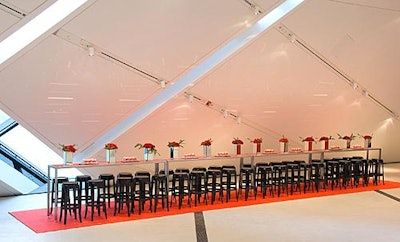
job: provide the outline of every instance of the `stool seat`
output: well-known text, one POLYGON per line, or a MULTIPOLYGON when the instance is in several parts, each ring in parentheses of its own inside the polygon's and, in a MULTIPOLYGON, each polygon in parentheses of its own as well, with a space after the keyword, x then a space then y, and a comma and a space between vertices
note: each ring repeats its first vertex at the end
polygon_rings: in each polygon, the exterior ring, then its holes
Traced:
POLYGON ((133 174, 130 172, 122 172, 118 173, 118 176, 116 177, 132 177, 133 179, 133 174))

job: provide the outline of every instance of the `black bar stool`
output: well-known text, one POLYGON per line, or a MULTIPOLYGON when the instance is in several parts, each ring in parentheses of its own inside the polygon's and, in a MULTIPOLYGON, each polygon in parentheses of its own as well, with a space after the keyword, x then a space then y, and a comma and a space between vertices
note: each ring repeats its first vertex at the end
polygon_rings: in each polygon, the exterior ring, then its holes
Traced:
POLYGON ((300 181, 299 164, 298 164, 293 161, 283 161, 282 163, 286 165, 286 169, 287 173, 286 180, 288 186, 290 186, 290 195, 293 195, 294 191, 299 191, 300 189, 300 181))
POLYGON ((62 183, 70 181, 68 177, 58 177, 58 178, 53 178, 51 181, 51 202, 50 211, 48 215, 52 214, 53 209, 55 202, 55 187, 56 179, 57 179, 58 189, 58 199, 57 203, 59 203, 61 202, 62 190, 62 183))
POLYGON ((79 183, 79 186, 82 192, 81 193, 81 199, 86 203, 88 199, 89 195, 89 190, 88 181, 91 180, 91 176, 89 175, 78 175, 75 180, 79 183))
POLYGON ((168 182, 167 175, 163 174, 156 174, 152 176, 152 199, 154 202, 154 206, 153 211, 156 212, 158 204, 158 199, 161 199, 162 203, 162 208, 165 208, 165 204, 167 208, 167 211, 169 211, 169 205, 168 190, 169 186, 168 182))
POLYGON ((191 206, 190 199, 190 178, 189 169, 182 169, 180 168, 175 170, 173 177, 173 196, 171 196, 171 203, 172 205, 172 200, 173 198, 176 202, 176 197, 178 197, 178 206, 180 210, 182 207, 184 197, 188 197, 188 205, 191 206))
POLYGON ((298 183, 300 194, 302 189, 304 194, 305 192, 306 194, 307 187, 310 183, 310 181, 308 178, 309 164, 307 163, 303 160, 294 160, 293 162, 298 165, 298 183), (304 187, 301 187, 302 186, 304 187))
POLYGON ((256 187, 260 187, 261 193, 263 198, 267 197, 266 196, 267 190, 269 188, 270 195, 273 196, 272 181, 271 182, 272 176, 272 169, 269 163, 265 162, 260 162, 256 164, 256 176, 255 180, 256 184, 256 187))
POLYGON ((112 174, 106 173, 102 173, 104 174, 100 174, 98 178, 104 180, 106 189, 105 188, 104 199, 106 199, 108 202, 108 206, 110 209, 111 203, 111 199, 115 198, 114 197, 115 189, 115 176, 112 174))
POLYGON ((254 181, 255 175, 255 171, 253 167, 244 165, 240 170, 239 185, 239 194, 241 194, 243 188, 245 191, 245 201, 249 200, 248 199, 249 193, 251 190, 253 191, 254 199, 256 199, 257 191, 254 181))
POLYGON ((339 161, 335 160, 327 160, 326 163, 325 180, 325 184, 328 185, 330 184, 331 188, 331 190, 333 190, 335 186, 340 186, 340 170, 339 161))
POLYGON ((144 209, 145 202, 148 201, 150 202, 150 211, 152 207, 152 189, 150 180, 151 176, 149 172, 145 171, 138 171, 140 172, 136 172, 134 177, 133 184, 133 192, 134 196, 133 201, 138 201, 139 215, 141 214, 144 209))
POLYGON ((223 191, 225 191, 226 198, 226 202, 228 202, 231 198, 231 193, 233 190, 235 191, 236 201, 238 201, 238 185, 236 167, 232 165, 226 165, 222 166, 222 176, 221 186, 223 191))
POLYGON ((207 205, 207 199, 206 194, 207 196, 206 189, 207 186, 206 181, 206 168, 193 168, 191 172, 190 173, 190 198, 189 198, 191 201, 191 195, 194 195, 195 206, 197 206, 197 203, 200 202, 202 194, 204 197, 203 201, 204 200, 207 205))
POLYGON ((208 197, 208 193, 211 192, 211 204, 215 204, 214 203, 216 199, 216 195, 218 192, 219 196, 219 198, 222 202, 222 190, 221 181, 222 171, 222 167, 213 166, 209 166, 207 170, 206 175, 206 183, 207 185, 206 190, 207 194, 206 197, 208 197))
POLYGON ((107 218, 107 212, 106 203, 104 197, 105 189, 105 185, 104 180, 98 179, 93 179, 88 181, 90 193, 90 195, 85 207, 85 217, 86 219, 88 209, 90 206, 91 212, 91 221, 93 221, 94 217, 94 212, 95 208, 96 208, 98 212, 98 216, 102 215, 101 214, 100 209, 102 209, 104 213, 106 220, 107 218))
POLYGON ((61 205, 59 221, 61 221, 64 213, 64 224, 66 224, 67 216, 67 212, 69 212, 73 211, 76 220, 78 216, 80 222, 82 222, 81 213, 81 190, 78 182, 65 182, 61 184, 63 185, 62 186, 61 205))
POLYGON ((133 178, 128 176, 126 177, 122 176, 124 177, 118 177, 116 181, 114 197, 115 204, 114 205, 114 216, 116 216, 117 212, 120 213, 123 208, 124 204, 126 205, 127 209, 128 216, 132 215, 131 214, 131 211, 133 211, 133 187, 132 189, 133 183, 133 178))
POLYGON ((327 183, 326 168, 326 163, 329 161, 327 160, 326 160, 322 162, 320 161, 313 161, 310 168, 309 173, 311 186, 314 192, 314 187, 316 191, 319 192, 319 190, 322 183, 324 189, 326 190, 327 183), (313 183, 314 185, 314 186, 312 185, 313 183))
POLYGON ((338 161, 339 163, 339 168, 341 185, 346 189, 348 185, 352 186, 351 178, 352 180, 351 173, 351 166, 352 164, 350 158, 348 159, 338 161))
POLYGON ((282 192, 282 191, 286 191, 288 196, 288 187, 286 181, 287 181, 286 176, 287 172, 286 171, 286 165, 285 165, 280 162, 270 162, 270 164, 272 167, 272 179, 271 179, 274 192, 277 192, 279 198, 282 192))
POLYGON ((383 159, 372 159, 372 161, 374 165, 374 184, 377 185, 382 177, 382 182, 384 185, 384 163, 383 159))

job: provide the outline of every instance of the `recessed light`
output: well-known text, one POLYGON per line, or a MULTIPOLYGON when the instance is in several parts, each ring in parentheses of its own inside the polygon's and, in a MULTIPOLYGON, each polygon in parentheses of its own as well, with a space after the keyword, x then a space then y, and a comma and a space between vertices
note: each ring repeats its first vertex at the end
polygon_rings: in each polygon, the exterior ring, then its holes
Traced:
POLYGON ((139 102, 142 100, 132 99, 119 99, 120 102, 139 102))
POLYGON ((325 93, 316 93, 318 94, 313 94, 314 97, 326 97, 329 95, 325 93))
POLYGON ((85 123, 98 123, 101 121, 99 120, 83 120, 80 122, 85 123))
POLYGON ((51 85, 64 86, 78 86, 78 83, 67 83, 53 82, 48 83, 51 85))
POLYGON ((75 98, 71 97, 48 97, 49 100, 72 100, 75 98))
POLYGON ((65 111, 47 111, 44 113, 49 114, 66 114, 70 112, 65 111))

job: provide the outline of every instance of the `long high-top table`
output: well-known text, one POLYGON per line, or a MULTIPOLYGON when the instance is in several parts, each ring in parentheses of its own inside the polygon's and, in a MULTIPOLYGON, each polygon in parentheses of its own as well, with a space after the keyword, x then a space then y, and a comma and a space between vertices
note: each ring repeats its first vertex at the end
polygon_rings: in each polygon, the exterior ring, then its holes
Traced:
POLYGON ((147 164, 154 164, 154 173, 158 174, 160 164, 163 164, 165 172, 169 170, 169 163, 174 162, 180 162, 184 163, 189 162, 206 160, 211 161, 217 161, 223 159, 237 159, 239 162, 239 167, 242 167, 246 159, 250 159, 251 166, 254 167, 257 157, 286 157, 296 155, 304 155, 308 157, 308 162, 312 161, 314 155, 319 155, 318 159, 323 160, 326 154, 332 153, 363 152, 367 153, 365 159, 370 159, 370 152, 374 151, 378 152, 378 159, 381 159, 382 152, 382 148, 352 148, 348 149, 337 149, 323 150, 303 151, 299 152, 295 151, 291 152, 275 152, 251 154, 220 156, 204 157, 187 158, 169 159, 160 159, 145 161, 139 161, 123 162, 119 161, 115 162, 109 162, 83 163, 68 165, 48 165, 48 184, 47 189, 48 195, 47 204, 48 216, 50 216, 50 207, 52 203, 51 194, 51 182, 54 178, 54 205, 55 209, 53 211, 54 219, 57 220, 58 192, 58 171, 62 169, 79 168, 107 167, 124 166, 131 166, 147 164), (54 174, 52 177, 52 170, 54 174))

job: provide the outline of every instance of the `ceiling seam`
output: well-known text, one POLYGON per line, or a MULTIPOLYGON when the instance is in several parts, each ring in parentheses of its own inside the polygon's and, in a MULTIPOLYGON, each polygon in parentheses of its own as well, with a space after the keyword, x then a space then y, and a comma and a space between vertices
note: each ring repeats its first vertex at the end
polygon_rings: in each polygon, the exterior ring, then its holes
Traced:
POLYGON ((372 9, 383 10, 387 11, 400 12, 400 10, 389 8, 380 7, 372 6, 364 4, 356 3, 352 2, 348 2, 337 0, 330 0, 328 1, 339 3, 339 4, 350 5, 360 7, 370 8, 372 9))
POLYGON ((163 83, 163 85, 169 83, 162 78, 156 76, 131 64, 124 60, 92 43, 84 39, 74 35, 71 33, 63 29, 60 29, 53 33, 53 35, 62 39, 70 43, 87 50, 89 55, 93 55, 98 54, 96 55, 100 57, 115 64, 117 64, 142 76, 151 81, 159 85, 163 83))
POLYGON ((7 5, 1 2, 0 3, 0 8, 4 10, 5 12, 9 13, 14 16, 20 19, 24 18, 27 14, 21 10, 16 9, 16 7, 7 5))
POLYGON ((227 110, 224 106, 216 103, 208 99, 202 97, 196 94, 186 91, 188 92, 184 92, 184 94, 189 100, 191 102, 195 101, 219 113, 225 118, 229 118, 233 119, 239 124, 245 125, 258 131, 269 136, 271 136, 275 138, 279 138, 283 135, 282 134, 266 127, 257 124, 242 116, 241 116, 239 112, 231 112, 227 110))

